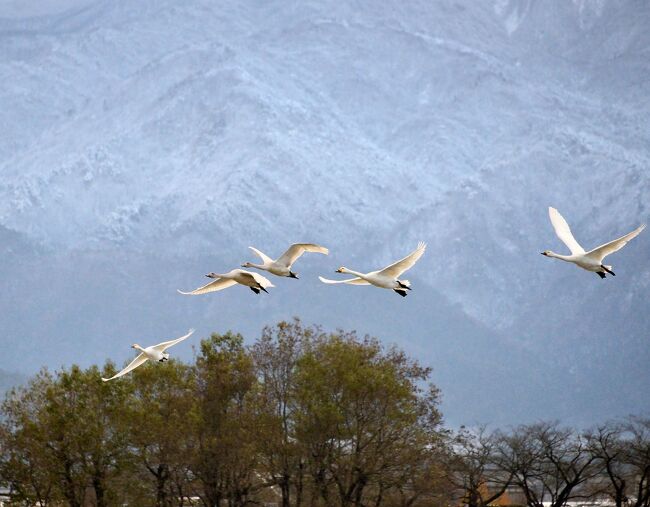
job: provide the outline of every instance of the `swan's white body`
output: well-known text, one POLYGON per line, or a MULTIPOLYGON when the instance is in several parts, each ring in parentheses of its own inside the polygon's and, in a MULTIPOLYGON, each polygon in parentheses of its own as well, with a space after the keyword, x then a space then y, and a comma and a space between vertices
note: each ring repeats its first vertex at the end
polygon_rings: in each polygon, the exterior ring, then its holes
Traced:
POLYGON ((285 277, 298 278, 296 274, 291 271, 291 267, 296 260, 305 252, 319 253, 327 255, 330 251, 326 248, 316 244, 300 243, 290 245, 288 250, 281 255, 278 259, 274 260, 269 257, 259 250, 251 246, 249 248, 261 258, 263 264, 256 264, 249 262, 242 264, 242 267, 254 268, 267 271, 277 276, 285 277))
POLYGON ((170 355, 165 351, 170 347, 186 339, 194 333, 194 329, 190 329, 187 334, 179 338, 167 341, 151 346, 144 348, 137 344, 133 344, 132 348, 142 351, 133 359, 130 364, 112 377, 108 378, 101 378, 105 382, 122 376, 143 364, 148 360, 163 362, 167 361, 170 355))
POLYGON ((603 279, 607 273, 616 276, 612 270, 612 266, 603 264, 605 257, 619 250, 645 229, 645 223, 633 231, 617 239, 604 244, 587 252, 585 251, 575 239, 567 222, 555 208, 549 206, 549 216, 557 236, 571 250, 571 255, 562 255, 549 250, 542 252, 542 255, 573 263, 585 270, 595 272, 603 279))
POLYGON ((205 276, 216 280, 189 292, 185 292, 178 290, 179 293, 186 295, 198 295, 221 290, 234 285, 239 284, 249 287, 253 292, 258 293, 261 291, 267 292, 266 288, 275 286, 269 280, 260 274, 239 269, 235 269, 223 274, 210 273, 205 276))
POLYGON ((354 271, 344 267, 339 268, 336 272, 351 274, 357 278, 342 280, 332 280, 321 277, 318 278, 324 283, 335 284, 372 285, 382 288, 393 290, 402 296, 406 296, 406 291, 411 289, 409 280, 399 280, 398 277, 413 266, 420 258, 423 254, 426 248, 426 243, 420 242, 414 251, 404 258, 380 270, 364 273, 354 271))

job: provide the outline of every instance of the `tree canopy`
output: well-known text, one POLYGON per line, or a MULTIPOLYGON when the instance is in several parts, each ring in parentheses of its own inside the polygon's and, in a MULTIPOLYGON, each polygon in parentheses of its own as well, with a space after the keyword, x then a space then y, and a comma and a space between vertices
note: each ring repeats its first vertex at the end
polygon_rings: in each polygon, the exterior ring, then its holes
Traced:
POLYGON ((563 507, 575 499, 610 499, 618 507, 650 507, 650 418, 632 417, 581 431, 552 422, 541 422, 504 430, 481 427, 451 431, 443 426, 438 388, 430 382, 431 371, 395 347, 387 347, 375 339, 344 331, 329 333, 296 319, 264 328, 260 337, 248 345, 239 333, 212 334, 199 342, 192 362, 172 360, 164 364, 146 364, 126 376, 109 382, 100 381, 117 370, 113 363, 82 369, 76 365, 53 373, 43 369, 24 386, 8 392, 0 409, 0 487, 8 489, 11 506, 107 507, 128 505, 165 507, 191 505, 241 507, 249 505, 275 505, 285 507, 420 507, 438 505, 477 507, 516 505, 563 507))

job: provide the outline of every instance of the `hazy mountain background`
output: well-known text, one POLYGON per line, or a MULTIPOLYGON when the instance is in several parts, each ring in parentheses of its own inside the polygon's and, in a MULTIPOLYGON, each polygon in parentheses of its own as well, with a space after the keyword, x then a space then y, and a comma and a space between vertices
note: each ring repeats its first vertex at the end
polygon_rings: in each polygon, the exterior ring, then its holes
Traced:
MULTIPOLYGON (((580 425, 650 409, 649 232, 610 259, 618 276, 607 280, 539 255, 543 249, 565 251, 548 222, 547 206, 558 207, 586 248, 618 237, 650 218, 650 3, 643 0, 354 1, 0 0, 0 386, 40 368, 128 359, 132 342, 149 343, 179 335, 193 325, 201 336, 233 328, 253 340, 264 325, 295 315, 328 328, 355 329, 401 346, 434 369, 433 380, 443 389, 445 418, 452 424, 483 422, 506 424, 553 418, 580 425), (246 247, 252 244, 274 257, 294 241, 315 241, 330 247, 331 256, 305 255, 296 266, 301 280, 275 279, 272 294, 256 296, 242 287, 194 299, 175 293, 204 283, 207 271, 226 271, 253 257, 246 247), (408 275, 415 289, 408 298, 371 288, 323 286, 315 275, 331 275, 338 265, 373 270, 410 252, 420 239, 428 242, 428 252, 408 275)), ((173 352, 191 358, 190 343, 173 352)))

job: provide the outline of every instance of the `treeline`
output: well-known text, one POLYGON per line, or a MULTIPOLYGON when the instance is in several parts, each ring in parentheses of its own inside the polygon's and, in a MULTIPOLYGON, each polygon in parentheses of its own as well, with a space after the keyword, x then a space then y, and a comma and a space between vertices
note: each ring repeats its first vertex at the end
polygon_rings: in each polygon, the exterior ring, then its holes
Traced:
POLYGON ((561 507, 571 502, 604 504, 619 507, 650 507, 650 418, 630 417, 622 421, 612 421, 582 432, 560 426, 557 422, 544 422, 519 426, 508 431, 497 430, 490 432, 483 428, 472 431, 462 429, 453 436, 450 450, 453 463, 448 476, 458 492, 462 490, 462 504, 472 507, 486 507, 493 504, 501 495, 508 494, 510 504, 531 507, 561 507))
POLYGON ((191 365, 174 359, 163 365, 147 364, 125 377, 104 384, 100 376, 110 377, 117 370, 114 364, 83 370, 77 367, 52 374, 43 370, 25 386, 8 393, 0 413, 0 487, 7 487, 10 505, 72 506, 178 506, 237 507, 246 505, 392 507, 458 505, 485 507, 506 492, 520 505, 542 507, 543 501, 559 507, 576 498, 609 498, 620 507, 650 507, 650 420, 635 418, 580 433, 551 422, 525 426, 506 431, 469 430, 449 431, 442 425, 437 388, 429 381, 431 372, 398 349, 348 332, 326 333, 295 320, 264 329, 261 338, 248 348, 238 334, 213 335, 201 341, 191 365))

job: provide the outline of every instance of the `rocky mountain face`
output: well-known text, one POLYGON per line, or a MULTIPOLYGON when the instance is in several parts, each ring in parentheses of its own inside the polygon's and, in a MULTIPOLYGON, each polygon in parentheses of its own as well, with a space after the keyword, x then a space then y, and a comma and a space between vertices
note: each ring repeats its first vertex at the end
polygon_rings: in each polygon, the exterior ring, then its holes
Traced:
POLYGON ((650 4, 636 0, 535 1, 530 0, 386 1, 148 1, 71 0, 47 2, 0 0, 0 277, 0 369, 29 373, 40 367, 127 359, 132 341, 171 337, 194 325, 202 334, 231 328, 255 337, 263 325, 297 314, 309 322, 367 332, 401 346, 431 366, 444 395, 444 410, 451 423, 493 422, 503 424, 551 417, 585 424, 645 409, 650 401, 648 288, 650 235, 646 232, 610 259, 618 276, 606 280, 537 254, 544 249, 564 250, 548 222, 547 206, 559 208, 586 249, 622 235, 648 219, 650 196, 650 4), (256 297, 242 288, 199 298, 183 298, 174 291, 202 285, 205 272, 227 270, 253 257, 246 247, 252 244, 274 257, 293 241, 317 241, 331 248, 330 257, 306 256, 296 266, 301 280, 279 280, 273 294, 256 297), (407 298, 366 287, 323 287, 315 277, 341 266, 372 270, 409 253, 420 239, 428 242, 428 251, 408 276, 416 290, 407 298))

